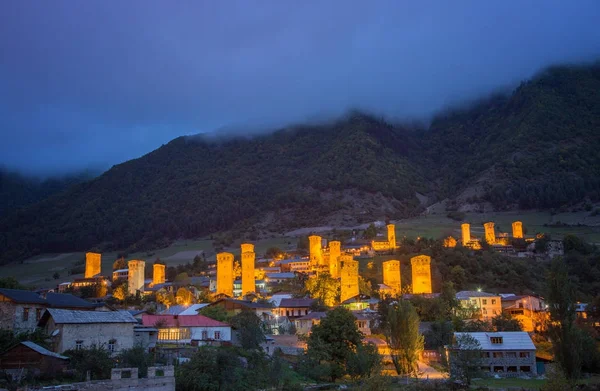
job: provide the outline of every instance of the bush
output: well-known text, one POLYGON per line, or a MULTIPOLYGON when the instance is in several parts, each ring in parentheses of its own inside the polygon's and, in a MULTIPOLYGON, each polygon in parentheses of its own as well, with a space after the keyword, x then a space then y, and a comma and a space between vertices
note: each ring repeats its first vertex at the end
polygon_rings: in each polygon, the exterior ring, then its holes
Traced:
POLYGON ((453 220, 458 221, 462 221, 464 220, 466 216, 464 212, 454 211, 450 211, 449 213, 448 211, 447 217, 453 220))

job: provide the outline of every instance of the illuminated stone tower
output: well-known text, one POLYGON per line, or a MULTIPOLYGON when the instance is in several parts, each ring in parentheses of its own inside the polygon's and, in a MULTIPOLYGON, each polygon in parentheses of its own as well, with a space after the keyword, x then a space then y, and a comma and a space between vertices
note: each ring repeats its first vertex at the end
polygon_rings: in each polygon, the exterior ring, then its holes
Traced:
POLYGON ((217 254, 217 285, 216 294, 223 294, 233 298, 233 285, 234 281, 233 272, 233 267, 234 255, 226 252, 222 252, 217 254))
POLYGON ((90 252, 86 252, 86 260, 85 267, 84 278, 91 278, 101 273, 101 254, 90 252))
POLYGON ((387 234, 390 250, 395 249, 396 247, 395 224, 388 224, 387 227, 387 234))
POLYGON ((254 252, 254 244, 248 243, 242 243, 241 246, 241 252, 242 254, 246 252, 254 252))
POLYGON ((470 229, 470 224, 466 223, 462 223, 464 224, 461 224, 462 238, 462 243, 463 247, 466 247, 471 240, 470 229))
POLYGON ((523 233, 522 222, 518 221, 516 221, 512 223, 513 238, 523 239, 523 233))
POLYGON ((359 262, 354 260, 351 255, 341 255, 340 258, 341 294, 340 300, 343 302, 346 300, 356 296, 359 294, 358 273, 359 262))
POLYGON ((309 246, 310 262, 313 267, 319 266, 323 266, 322 242, 322 237, 315 235, 310 235, 309 238, 309 246))
POLYGON ((165 282, 165 265, 161 264, 154 263, 153 266, 153 280, 152 282, 153 286, 159 284, 164 284, 165 282))
POLYGON ((248 252, 242 252, 241 257, 242 281, 242 296, 251 293, 255 293, 256 289, 255 280, 255 253, 252 251, 248 252))
POLYGON ((488 244, 494 244, 496 241, 494 227, 495 224, 492 222, 486 222, 488 223, 484 223, 485 235, 485 239, 488 244))
POLYGON ((401 291, 401 282, 400 261, 396 260, 390 260, 383 263, 383 284, 389 286, 393 291, 395 295, 399 294, 401 291))
POLYGON ((431 257, 424 255, 419 255, 411 258, 412 274, 412 289, 414 294, 428 293, 432 293, 431 274, 430 265, 431 261, 431 257))
POLYGON ((128 263, 128 291, 130 295, 135 295, 137 291, 144 292, 145 266, 145 261, 141 260, 129 260, 128 263))
POLYGON ((330 275, 334 278, 339 278, 339 258, 341 254, 341 242, 337 241, 330 241, 329 244, 329 269, 330 275))

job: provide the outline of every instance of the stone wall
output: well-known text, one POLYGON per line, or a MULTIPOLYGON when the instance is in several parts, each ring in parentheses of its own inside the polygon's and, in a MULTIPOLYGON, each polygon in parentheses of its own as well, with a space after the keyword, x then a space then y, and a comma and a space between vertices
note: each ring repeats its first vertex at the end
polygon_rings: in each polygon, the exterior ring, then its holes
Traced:
POLYGON ((69 324, 61 325, 61 343, 58 347, 58 352, 61 353, 67 350, 76 348, 76 341, 81 340, 83 346, 88 347, 94 343, 98 346, 102 345, 107 348, 110 340, 116 340, 115 347, 115 352, 133 347, 134 341, 134 325, 131 323, 99 323, 97 324, 69 324))

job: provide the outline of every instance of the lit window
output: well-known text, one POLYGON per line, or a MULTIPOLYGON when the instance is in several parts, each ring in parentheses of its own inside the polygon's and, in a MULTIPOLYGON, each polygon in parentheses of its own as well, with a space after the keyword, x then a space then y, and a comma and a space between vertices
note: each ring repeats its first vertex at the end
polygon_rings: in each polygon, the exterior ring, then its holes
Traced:
POLYGON ((483 305, 487 305, 487 299, 482 299, 482 303, 483 305))
POLYGON ((492 299, 491 301, 493 306, 494 305, 496 304, 496 299, 492 299))
POLYGON ((42 311, 44 309, 38 308, 36 310, 36 320, 39 321, 41 317, 42 311))
POLYGON ((78 350, 82 349, 83 345, 83 340, 77 340, 76 342, 75 349, 78 350))
POLYGON ((491 343, 494 344, 502 344, 503 342, 503 338, 501 337, 490 337, 491 343))
POLYGON ((530 353, 528 352, 520 352, 519 355, 520 358, 528 358, 530 357, 530 353))
POLYGON ((221 339, 221 335, 220 331, 215 331, 214 334, 214 338, 215 340, 219 340, 221 339))
POLYGON ((23 308, 23 313, 22 320, 24 321, 28 321, 29 317, 29 308, 23 308))

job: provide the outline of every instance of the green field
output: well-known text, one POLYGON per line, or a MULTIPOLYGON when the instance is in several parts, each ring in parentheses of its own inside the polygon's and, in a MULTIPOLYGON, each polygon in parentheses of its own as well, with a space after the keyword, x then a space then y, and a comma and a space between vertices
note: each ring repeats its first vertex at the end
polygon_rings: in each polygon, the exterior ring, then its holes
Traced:
MULTIPOLYGON (((471 224, 472 235, 481 237, 483 233, 482 222, 495 221, 497 231, 510 232, 511 222, 517 220, 522 221, 527 235, 532 236, 539 232, 546 232, 559 237, 568 234, 575 234, 589 242, 600 243, 600 226, 590 226, 600 221, 590 221, 589 212, 584 212, 554 215, 544 212, 531 212, 526 213, 506 212, 502 213, 473 213, 466 216, 465 220, 471 224), (558 221, 564 222, 575 226, 548 227, 543 224, 552 224, 558 221), (591 225, 589 226, 576 226, 577 222, 591 225)), ((0 276, 13 276, 23 284, 41 287, 54 287, 59 283, 83 276, 81 275, 68 275, 68 270, 85 257, 83 252, 62 254, 45 254, 31 258, 21 263, 14 263, 0 267, 0 276), (52 277, 56 271, 61 275, 56 281, 52 277)), ((448 218, 443 214, 435 215, 421 216, 396 222, 397 237, 415 238, 419 237, 440 238, 450 235, 460 239, 460 222, 448 218)), ((158 257, 170 266, 191 262, 198 251, 204 251, 208 259, 214 259, 215 253, 212 240, 203 239, 199 240, 179 240, 166 248, 129 254, 127 259, 139 259, 153 261, 158 257)), ((298 238, 282 236, 255 241, 257 255, 262 256, 267 248, 274 246, 286 250, 294 248, 298 238)), ((106 276, 112 269, 112 264, 117 256, 117 252, 102 253, 102 271, 106 276)), ((232 247, 225 250, 239 255, 239 242, 235 242, 232 247)), ((366 267, 366 262, 361 262, 361 268, 366 267)))

